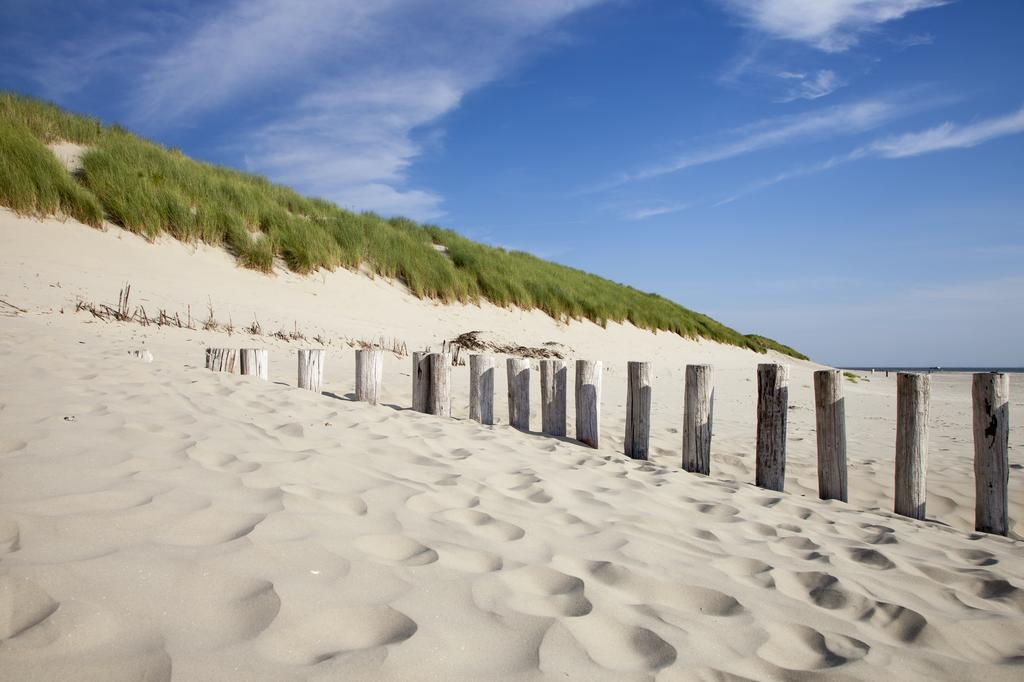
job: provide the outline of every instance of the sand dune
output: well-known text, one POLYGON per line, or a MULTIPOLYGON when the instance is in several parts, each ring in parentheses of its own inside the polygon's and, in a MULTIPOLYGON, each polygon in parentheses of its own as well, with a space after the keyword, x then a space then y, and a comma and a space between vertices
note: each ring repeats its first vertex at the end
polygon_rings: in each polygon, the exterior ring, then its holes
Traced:
MULTIPOLYGON (((152 245, 118 230, 99 232, 70 223, 20 220, 4 213, 0 227, 0 298, 26 310, 0 316, 0 679, 449 679, 1020 679, 1024 666, 1024 546, 1020 541, 1022 431, 1011 430, 1011 539, 973 533, 969 377, 934 376, 927 522, 891 515, 895 382, 878 375, 846 386, 850 461, 850 504, 817 501, 810 363, 793 362, 786 494, 750 486, 753 476, 754 366, 766 356, 619 325, 559 324, 539 313, 423 303, 394 285, 343 271, 306 279, 284 274, 272 278, 236 269, 222 252, 170 243, 152 245), (338 338, 386 335, 418 348, 472 329, 485 329, 527 345, 562 342, 577 356, 605 360, 602 449, 467 420, 468 368, 454 370, 455 419, 410 412, 410 360, 387 355, 382 406, 352 402, 354 354, 338 338), (322 396, 295 389, 295 344, 243 335, 99 322, 72 312, 75 296, 110 302, 126 280, 146 307, 204 311, 209 295, 219 316, 246 325, 255 312, 265 328, 299 328, 331 339, 322 396), (711 478, 679 471, 683 365, 710 361, 717 369, 711 478), (621 456, 627 359, 655 362, 652 462, 634 462, 621 456), (270 381, 206 371, 200 367, 205 345, 270 347, 270 381), (128 349, 151 348, 153 363, 130 360, 128 349)), ((1011 418, 1016 425, 1024 387, 1013 377, 1011 418)), ((498 372, 496 413, 504 419, 504 373, 498 372)))

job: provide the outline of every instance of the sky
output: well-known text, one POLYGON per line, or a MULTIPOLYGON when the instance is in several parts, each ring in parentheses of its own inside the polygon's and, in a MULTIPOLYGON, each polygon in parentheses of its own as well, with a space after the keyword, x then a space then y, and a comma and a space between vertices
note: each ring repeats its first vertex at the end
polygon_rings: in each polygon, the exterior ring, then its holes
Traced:
POLYGON ((1024 366, 1024 10, 1020 0, 335 0, 259 0, 196 2, 5 0, 0 37, 0 88, 31 94, 116 123, 203 160, 245 169, 345 206, 441 224, 479 241, 528 252, 663 295, 744 332, 769 335, 825 363, 847 366, 1024 366))

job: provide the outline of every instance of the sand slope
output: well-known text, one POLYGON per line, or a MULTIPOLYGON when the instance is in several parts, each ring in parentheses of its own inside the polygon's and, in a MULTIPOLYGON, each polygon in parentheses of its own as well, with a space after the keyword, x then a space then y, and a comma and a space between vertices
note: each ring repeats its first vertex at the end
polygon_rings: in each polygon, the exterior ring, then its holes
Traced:
MULTIPOLYGON (((1024 544, 973 533, 969 379, 935 376, 927 522, 908 521, 879 510, 891 507, 894 381, 877 376, 848 389, 851 505, 816 500, 810 363, 794 363, 786 495, 753 488, 753 367, 765 356, 620 326, 559 325, 539 314, 424 304, 386 283, 343 272, 312 279, 261 276, 233 269, 218 252, 144 243, 129 234, 6 217, 0 225, 0 297, 29 311, 0 313, 0 679, 522 679, 1019 679, 1024 672, 1024 544), (532 345, 555 340, 606 363, 602 449, 465 421, 467 368, 455 370, 456 420, 409 412, 409 360, 387 356, 383 406, 352 403, 352 350, 331 345, 323 397, 295 389, 294 345, 272 339, 270 383, 200 369, 205 345, 255 345, 248 336, 93 322, 67 307, 75 294, 110 301, 125 278, 154 306, 199 305, 213 288, 272 324, 314 326, 333 338, 383 333, 422 346, 470 329, 486 328, 532 345), (716 364, 715 436, 711 479, 678 471, 683 364, 694 360, 716 364), (621 454, 625 359, 655 361, 654 462, 629 462, 621 454), (127 349, 152 348, 153 364, 126 360, 127 349)), ((1011 518, 1021 529, 1020 382, 1011 385, 1011 518)), ((498 373, 499 416, 505 376, 498 373)))

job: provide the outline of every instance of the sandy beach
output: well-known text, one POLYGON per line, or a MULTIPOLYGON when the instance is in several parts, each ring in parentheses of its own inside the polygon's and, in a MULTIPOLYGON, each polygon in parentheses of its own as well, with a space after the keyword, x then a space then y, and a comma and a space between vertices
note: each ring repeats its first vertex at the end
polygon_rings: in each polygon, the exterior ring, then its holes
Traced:
POLYGON ((542 313, 421 301, 393 282, 343 270, 304 277, 282 271, 270 276, 241 269, 221 250, 160 239, 155 245, 113 226, 101 232, 69 221, 23 219, 0 208, 0 213, 0 351, 0 678, 13 680, 552 679, 1020 679, 1024 654, 1024 489, 1020 485, 1024 380, 1011 377, 1010 538, 975 533, 969 375, 933 375, 926 522, 892 515, 896 380, 877 373, 846 383, 850 504, 817 500, 812 372, 820 365, 621 325, 555 321, 542 313), (410 411, 411 359, 386 352, 381 406, 354 402, 354 351, 344 340, 387 338, 416 351, 475 329, 528 347, 555 343, 568 357, 604 361, 601 448, 595 451, 573 441, 540 435, 539 372, 532 371, 534 403, 530 434, 507 427, 504 371, 496 373, 496 427, 468 421, 468 366, 453 369, 453 419, 410 411), (769 360, 792 366, 785 494, 753 487, 756 365, 769 360), (684 366, 698 361, 716 368, 711 477, 680 471, 684 366), (626 361, 649 360, 654 366, 651 462, 632 461, 622 456, 626 361), (113 304, 125 282, 132 286, 132 305, 234 324, 235 334, 102 321, 74 308, 77 300, 113 304), (202 367, 205 346, 268 347, 271 380, 210 372, 202 367), (328 341, 324 396, 297 390, 295 350, 328 341), (240 331, 256 319, 265 332, 298 330, 311 340, 290 342, 240 331), (129 349, 150 349, 153 363, 129 360, 129 349))

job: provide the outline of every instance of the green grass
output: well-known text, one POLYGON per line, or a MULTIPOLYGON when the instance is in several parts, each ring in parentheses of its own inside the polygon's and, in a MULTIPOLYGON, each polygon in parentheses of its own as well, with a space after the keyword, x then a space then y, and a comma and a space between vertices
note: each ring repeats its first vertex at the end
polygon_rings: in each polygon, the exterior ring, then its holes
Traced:
POLYGON ((72 114, 50 104, 11 93, 0 93, 0 202, 18 212, 34 215, 64 213, 96 226, 103 218, 152 239, 165 232, 186 243, 200 241, 229 249, 243 266, 270 273, 278 258, 297 273, 308 273, 320 268, 367 268, 373 273, 403 281, 416 296, 444 301, 478 302, 484 299, 501 306, 539 309, 557 319, 588 319, 600 324, 628 321, 641 328, 706 338, 763 352, 773 349, 800 359, 806 357, 789 347, 762 336, 746 335, 664 298, 527 254, 472 242, 447 229, 402 218, 386 219, 371 212, 353 213, 321 199, 307 197, 255 175, 200 162, 136 136, 117 126, 104 126, 92 118, 72 114), (68 175, 45 146, 45 142, 68 141, 90 146, 82 159, 84 169, 76 179, 68 175))
POLYGON ((856 383, 859 381, 859 377, 855 374, 849 371, 843 371, 843 375, 846 379, 852 383, 856 383))

